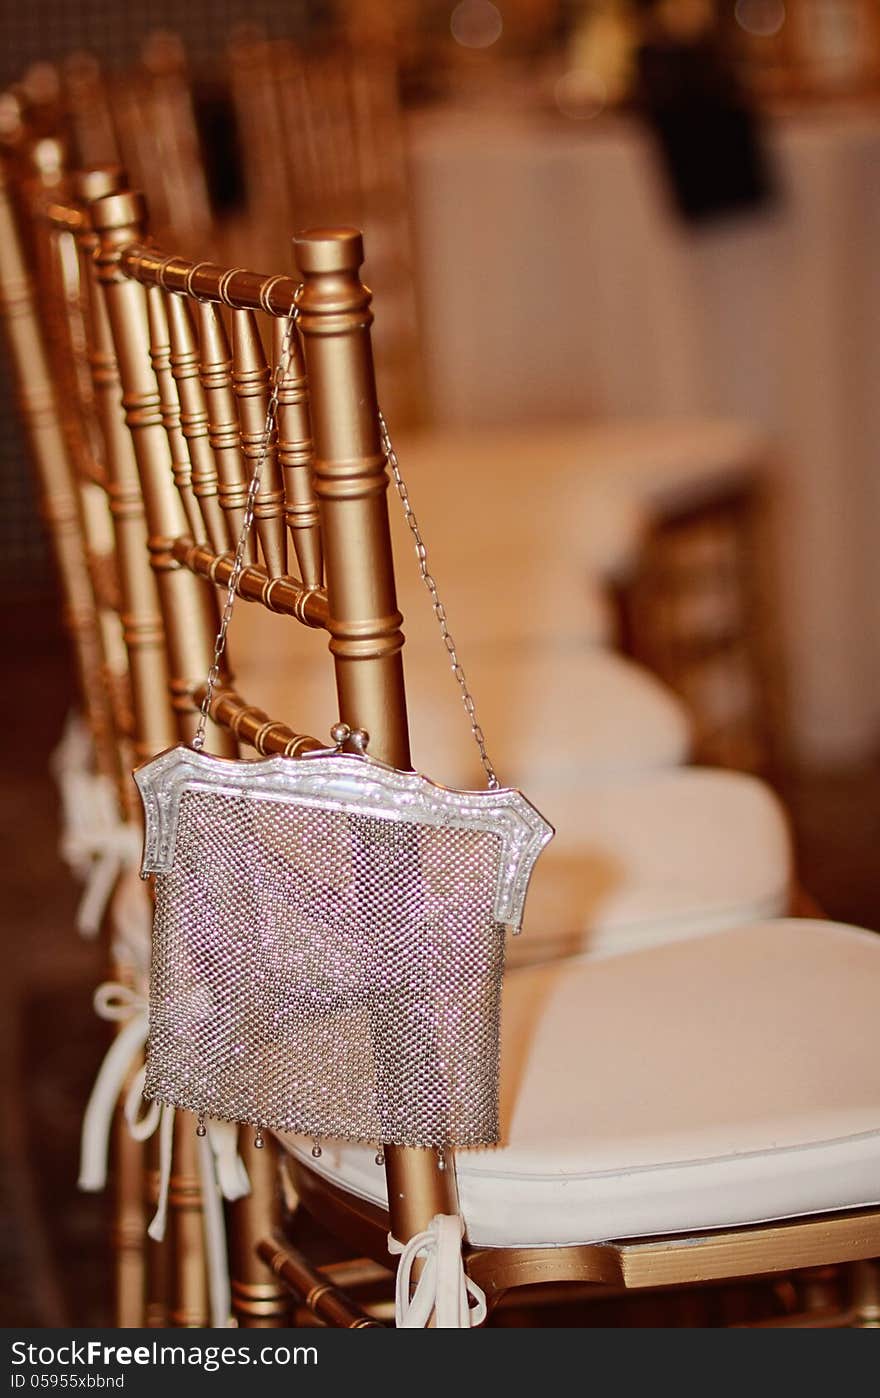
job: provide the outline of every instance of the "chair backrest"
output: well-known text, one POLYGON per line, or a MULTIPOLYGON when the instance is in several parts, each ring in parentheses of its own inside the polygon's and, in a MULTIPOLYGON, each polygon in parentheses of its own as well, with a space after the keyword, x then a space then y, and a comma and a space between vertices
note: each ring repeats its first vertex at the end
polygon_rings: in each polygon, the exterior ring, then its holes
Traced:
MULTIPOLYGON (((108 644, 112 646, 112 631, 105 636, 93 589, 94 575, 85 543, 87 522, 99 528, 100 515, 88 481, 78 475, 74 460, 74 443, 62 424, 62 389, 54 380, 47 344, 49 338, 26 254, 26 243, 35 244, 34 236, 26 240, 13 203, 6 160, 0 164, 0 297, 5 317, 16 389, 40 491, 42 510, 48 526, 62 590, 66 623, 72 637, 81 699, 93 740, 97 769, 119 783, 120 767, 115 738, 115 721, 105 681, 108 644)), ((33 171, 20 193, 19 208, 38 221, 46 199, 57 190, 53 172, 60 168, 60 154, 50 137, 36 142, 33 171)))
MULTIPOLYGON (((145 511, 151 565, 158 585, 173 700, 181 737, 192 736, 214 651, 216 586, 228 581, 254 459, 261 456, 271 375, 264 340, 274 361, 288 338, 291 360, 279 383, 277 435, 268 445, 256 508, 256 547, 239 580, 240 596, 298 623, 328 632, 336 683, 339 720, 369 733, 369 752, 401 770, 411 766, 402 663, 403 632, 397 606, 386 497, 388 478, 379 425, 370 341, 371 295, 358 278, 363 256, 361 235, 352 229, 322 230, 300 236, 294 244, 301 282, 286 275, 265 276, 164 255, 145 243, 145 205, 137 194, 118 193, 91 204, 90 218, 99 243, 93 263, 118 363, 125 417, 145 511)), ((404 1240, 426 1226, 436 1212, 455 1212, 454 1174, 433 1151, 391 1147, 384 1152, 394 1235, 404 1240)), ((211 705, 214 750, 231 750, 238 739, 265 753, 299 754, 327 743, 251 708, 233 692, 224 673, 211 705)), ((260 1271, 239 1284, 241 1314, 246 1315, 252 1288, 266 1285, 260 1271)), ((240 1265, 254 1268, 254 1253, 239 1246, 240 1265)), ((259 1174, 263 1154, 249 1161, 259 1174)))
MULTIPOLYGON (((368 260, 364 271, 383 309, 376 328, 375 353, 384 402, 393 408, 395 422, 417 419, 423 412, 403 117, 398 94, 398 72, 390 45, 350 48, 341 44, 307 55, 294 43, 249 35, 233 40, 229 48, 230 85, 242 142, 248 210, 247 235, 292 227, 356 224, 363 228, 368 260)), ((273 262, 283 250, 270 241, 264 251, 273 262)))
POLYGON ((107 73, 91 53, 75 53, 63 64, 63 123, 72 150, 75 169, 119 162, 149 198, 155 230, 174 238, 183 246, 203 244, 211 229, 211 208, 191 81, 185 51, 179 38, 172 33, 155 32, 146 37, 137 64, 118 72, 107 73))
MULTIPOLYGON (((215 622, 205 607, 189 616, 179 604, 183 595, 213 599, 213 583, 227 583, 255 457, 260 456, 271 378, 261 331, 278 356, 296 296, 299 332, 291 332, 291 361, 280 387, 277 440, 268 449, 258 500, 251 557, 238 586, 243 597, 330 633, 342 721, 369 731, 371 752, 398 767, 409 767, 401 656, 403 640, 396 603, 385 493, 386 481, 369 347, 369 294, 356 276, 361 260, 360 236, 350 229, 307 236, 297 243, 304 285, 287 276, 267 277, 169 257, 143 244, 143 201, 123 193, 95 203, 90 214, 101 241, 96 260, 122 375, 123 400, 143 489, 152 560, 163 602, 174 688, 180 713, 189 693, 192 712, 210 664, 215 622)), ((260 736, 259 751, 278 751, 280 740, 275 732, 260 736)), ((236 736, 249 741, 248 725, 236 736)))
POLYGON ((70 461, 77 484, 80 507, 80 525, 103 652, 103 686, 109 702, 121 775, 121 808, 128 819, 140 818, 128 778, 135 752, 136 726, 125 627, 125 611, 108 483, 105 442, 96 412, 90 346, 94 343, 85 262, 94 247, 82 208, 84 201, 126 186, 122 168, 109 165, 80 172, 63 190, 49 189, 34 210, 35 251, 47 333, 45 339, 70 461))

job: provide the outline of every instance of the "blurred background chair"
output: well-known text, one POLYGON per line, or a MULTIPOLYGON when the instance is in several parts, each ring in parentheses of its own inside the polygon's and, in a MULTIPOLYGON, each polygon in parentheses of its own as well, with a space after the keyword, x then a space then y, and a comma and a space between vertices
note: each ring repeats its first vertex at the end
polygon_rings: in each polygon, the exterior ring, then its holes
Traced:
MULTIPOLYGON (((476 488, 483 474, 497 513, 499 475, 528 481, 533 472, 515 467, 529 457, 545 484, 558 461, 566 475, 553 481, 564 492, 571 474, 579 482, 581 545, 599 580, 618 600, 625 619, 617 640, 686 696, 697 718, 700 756, 757 771, 772 761, 772 732, 779 723, 779 676, 773 669, 772 602, 757 559, 765 557, 769 534, 758 551, 752 529, 763 510, 768 442, 744 424, 680 417, 673 422, 605 423, 564 432, 545 427, 470 431, 448 440, 443 396, 421 365, 418 278, 406 135, 393 48, 372 45, 313 54, 249 35, 230 45, 233 96, 248 161, 252 224, 265 228, 348 222, 364 227, 372 256, 366 274, 387 310, 377 323, 377 365, 380 393, 391 421, 403 427, 426 418, 433 424, 418 445, 427 479, 443 480, 454 457, 476 488), (625 501, 638 521, 635 552, 615 557, 602 531, 607 494, 625 501)), ((524 314, 510 329, 526 364, 533 333, 528 300, 540 290, 518 283, 524 314)), ((493 237, 502 243, 511 235, 502 225, 485 229, 485 256, 491 260, 493 237)), ((441 255, 456 282, 455 251, 448 247, 441 255)), ((585 388, 580 416, 588 416, 589 394, 585 388)), ((427 317, 427 336, 438 333, 427 317)))
MULTIPOLYGON (((84 370, 85 338, 75 338, 83 311, 79 288, 79 255, 71 225, 51 226, 48 215, 49 201, 64 196, 61 152, 52 137, 43 137, 29 151, 34 160, 20 188, 41 275, 42 308, 35 297, 4 175, 0 198, 2 249, 0 273, 18 392, 38 478, 43 509, 55 547, 65 615, 78 661, 78 695, 85 721, 72 717, 52 760, 61 798, 61 852, 86 887, 77 915, 80 930, 90 937, 104 931, 114 981, 132 988, 143 968, 120 937, 115 888, 121 874, 134 868, 140 837, 127 775, 132 757, 128 673, 124 660, 115 550, 101 454, 94 454, 97 423, 79 412, 81 393, 74 387, 84 370)), ((117 1113, 114 1141, 115 1208, 114 1213, 116 1320, 121 1324, 139 1323, 142 1316, 144 1225, 142 1152, 117 1113)), ((92 194, 112 186, 112 177, 89 183, 92 194)))

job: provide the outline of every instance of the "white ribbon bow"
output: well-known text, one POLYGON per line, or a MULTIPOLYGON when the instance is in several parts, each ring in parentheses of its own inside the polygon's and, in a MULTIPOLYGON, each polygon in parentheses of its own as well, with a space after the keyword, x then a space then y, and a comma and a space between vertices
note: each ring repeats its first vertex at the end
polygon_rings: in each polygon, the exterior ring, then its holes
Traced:
POLYGON ((93 939, 99 932, 108 901, 119 876, 125 869, 138 867, 141 859, 142 837, 140 830, 133 824, 116 821, 112 827, 95 833, 91 842, 91 861, 76 915, 77 930, 85 939, 93 939))
POLYGON ((148 890, 135 868, 124 870, 114 890, 111 908, 111 925, 112 929, 111 954, 115 965, 126 969, 137 984, 147 985, 149 970, 152 929, 152 905, 148 890))
POLYGON ((486 1319, 487 1309, 485 1293, 465 1272, 461 1252, 464 1224, 460 1215, 436 1214, 425 1232, 417 1234, 404 1245, 388 1234, 389 1253, 400 1257, 396 1280, 395 1315, 397 1328, 426 1328, 434 1314, 437 1328, 469 1328, 478 1326, 486 1319), (410 1296, 412 1268, 418 1256, 426 1259, 414 1293, 410 1296))
POLYGON ((138 826, 120 820, 116 793, 111 779, 93 770, 93 751, 91 739, 82 720, 71 718, 66 726, 64 735, 52 755, 51 767, 59 788, 62 808, 61 856, 85 886, 76 914, 77 929, 83 937, 92 938, 98 934, 108 901, 120 871, 139 864, 142 840, 138 826))
MULTIPOLYGON (((119 983, 109 982, 98 987, 94 997, 94 1008, 101 1019, 119 1022, 128 1021, 115 1038, 101 1065, 84 1114, 78 1187, 87 1191, 100 1191, 106 1184, 109 1137, 114 1111, 131 1068, 145 1047, 148 1031, 148 1005, 143 996, 119 983)), ((212 1326, 227 1327, 230 1323, 230 1295, 222 1198, 232 1201, 250 1193, 250 1181, 237 1147, 237 1125, 212 1119, 206 1121, 207 1136, 199 1141, 199 1163, 212 1326)), ((161 1242, 165 1234, 173 1151, 174 1108, 151 1101, 143 1111, 145 1070, 142 1066, 132 1080, 123 1109, 132 1138, 142 1143, 160 1129, 159 1192, 156 1212, 147 1230, 151 1239, 161 1242)))
POLYGON ((103 1020, 122 1023, 128 1021, 114 1038, 97 1074, 84 1115, 81 1137, 79 1188, 85 1191, 100 1191, 106 1185, 109 1138, 113 1115, 127 1076, 133 1064, 143 1051, 148 1036, 148 1006, 144 997, 128 987, 115 982, 108 982, 98 987, 93 998, 95 1012, 103 1020))

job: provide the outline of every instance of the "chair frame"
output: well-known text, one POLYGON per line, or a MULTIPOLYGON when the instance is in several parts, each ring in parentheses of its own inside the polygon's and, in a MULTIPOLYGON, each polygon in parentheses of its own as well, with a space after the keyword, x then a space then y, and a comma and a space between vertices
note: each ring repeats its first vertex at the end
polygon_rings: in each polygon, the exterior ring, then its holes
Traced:
MULTIPOLYGON (((369 731, 371 752, 404 770, 410 766, 401 658, 403 639, 394 588, 386 499, 387 477, 379 433, 369 340, 369 294, 355 275, 362 259, 359 234, 349 231, 338 236, 300 240, 298 247, 304 284, 297 303, 311 390, 311 417, 316 449, 316 483, 328 577, 326 604, 319 589, 289 584, 292 610, 309 623, 325 616, 336 668, 341 720, 369 731)), ((205 608, 194 605, 192 588, 211 600, 212 589, 196 579, 197 571, 219 581, 224 557, 189 539, 182 505, 175 491, 159 387, 144 348, 149 341, 146 286, 185 292, 201 301, 285 316, 299 284, 290 278, 262 278, 162 257, 143 245, 143 206, 136 196, 119 194, 92 204, 91 217, 100 242, 95 258, 96 278, 103 294, 121 376, 123 404, 141 480, 150 541, 150 563, 156 573, 168 642, 172 692, 183 738, 192 736, 216 627, 205 608)), ((256 1201, 276 1192, 265 1176, 268 1156, 246 1151, 256 1194, 233 1211, 243 1245, 234 1247, 233 1296, 240 1324, 278 1323, 279 1290, 256 1255, 255 1223, 266 1218, 256 1201)), ((387 1148, 386 1170, 396 1207, 395 1229, 405 1238, 420 1230, 436 1212, 455 1212, 454 1177, 433 1151, 387 1148)), ((291 750, 289 731, 237 703, 223 686, 212 704, 212 717, 229 724, 229 737, 256 737, 259 751, 291 750)), ((273 606, 279 602, 283 583, 253 567, 243 578, 244 590, 258 582, 273 606)), ((171 1210, 179 1203, 172 1187, 171 1210)))
MULTIPOLYGON (((14 164, 8 157, 0 168, 0 295, 6 315, 17 386, 41 495, 42 508, 53 546, 77 668, 78 685, 93 742, 97 772, 113 780, 119 794, 121 818, 130 818, 136 808, 123 772, 130 764, 128 744, 131 734, 127 677, 113 673, 106 641, 110 636, 110 613, 119 608, 112 557, 95 551, 107 530, 94 528, 105 505, 94 462, 78 429, 60 369, 66 332, 60 312, 46 335, 11 197, 15 191, 2 166, 14 164)), ((143 1147, 132 1138, 119 1110, 112 1131, 115 1180, 113 1223, 115 1318, 120 1327, 140 1324, 143 1318, 145 1207, 143 1195, 143 1147)), ((57 142, 45 137, 26 149, 22 141, 14 153, 18 161, 33 168, 20 192, 21 215, 27 217, 40 276, 60 304, 65 300, 57 277, 55 237, 71 238, 74 224, 52 224, 48 211, 65 189, 59 178, 62 154, 57 142)), ((107 193, 119 172, 96 172, 85 181, 92 193, 107 193)), ((115 966, 113 978, 128 983, 127 969, 115 966)))

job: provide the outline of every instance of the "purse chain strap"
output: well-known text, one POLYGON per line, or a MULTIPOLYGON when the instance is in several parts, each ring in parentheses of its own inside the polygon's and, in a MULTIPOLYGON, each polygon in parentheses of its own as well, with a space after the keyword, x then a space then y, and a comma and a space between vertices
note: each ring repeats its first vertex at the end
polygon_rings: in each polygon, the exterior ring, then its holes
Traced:
MULTIPOLYGON (((253 526, 256 502, 263 470, 276 423, 280 395, 289 367, 296 328, 297 312, 295 306, 288 317, 268 402, 261 447, 248 487, 243 518, 226 590, 226 597, 208 674, 196 732, 191 744, 197 751, 203 748, 213 695, 217 685, 239 584, 244 567, 248 540, 253 526)), ((489 788, 498 790, 500 783, 489 755, 483 731, 478 721, 475 704, 449 627, 445 608, 429 566, 427 550, 409 495, 381 408, 378 417, 382 447, 402 505, 406 521, 414 539, 420 577, 431 598, 432 607, 470 725, 471 733, 478 750, 489 788)))

